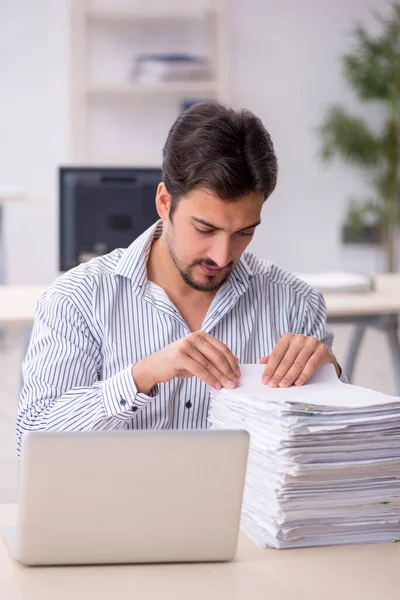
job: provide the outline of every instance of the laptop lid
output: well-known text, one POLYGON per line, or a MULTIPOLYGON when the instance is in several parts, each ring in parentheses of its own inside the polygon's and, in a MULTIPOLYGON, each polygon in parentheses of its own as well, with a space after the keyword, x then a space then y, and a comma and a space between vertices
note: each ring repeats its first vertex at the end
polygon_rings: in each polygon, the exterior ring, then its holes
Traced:
POLYGON ((16 538, 16 558, 26 564, 75 564, 216 561, 233 559, 237 546, 249 437, 246 431, 167 431, 73 432, 29 432, 24 435, 20 480, 20 497, 16 538))

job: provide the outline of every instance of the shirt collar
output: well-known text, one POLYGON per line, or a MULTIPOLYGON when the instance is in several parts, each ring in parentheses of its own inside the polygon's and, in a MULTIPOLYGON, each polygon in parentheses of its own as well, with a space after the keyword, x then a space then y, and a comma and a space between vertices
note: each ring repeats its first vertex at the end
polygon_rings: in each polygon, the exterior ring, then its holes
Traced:
POLYGON ((250 283, 254 276, 252 271, 246 260, 246 256, 242 255, 240 259, 230 275, 228 280, 233 288, 240 295, 247 291, 250 283))
POLYGON ((144 295, 147 281, 147 263, 152 245, 155 240, 161 236, 163 226, 161 218, 142 234, 126 249, 116 267, 114 273, 117 275, 131 279, 133 292, 137 295, 144 295))
MULTIPOLYGON (((132 280, 132 284, 133 292, 137 295, 144 295, 147 282, 147 262, 153 242, 161 236, 163 225, 161 218, 142 234, 126 249, 116 267, 114 273, 132 280)), ((244 293, 248 288, 250 282, 253 277, 253 273, 246 260, 246 255, 242 256, 230 275, 228 279, 232 288, 240 295, 244 293)))

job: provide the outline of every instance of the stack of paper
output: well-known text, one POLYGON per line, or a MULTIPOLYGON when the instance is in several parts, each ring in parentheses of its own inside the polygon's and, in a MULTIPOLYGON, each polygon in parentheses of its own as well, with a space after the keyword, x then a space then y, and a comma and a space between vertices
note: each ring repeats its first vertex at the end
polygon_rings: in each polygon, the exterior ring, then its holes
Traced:
POLYGON ((367 389, 342 383, 338 379, 333 365, 323 365, 306 386, 280 389, 271 389, 261 383, 264 365, 242 365, 241 385, 235 390, 212 391, 209 418, 211 427, 220 429, 237 428, 249 430, 251 439, 242 514, 242 528, 258 545, 279 548, 369 542, 400 541, 400 399, 367 389))

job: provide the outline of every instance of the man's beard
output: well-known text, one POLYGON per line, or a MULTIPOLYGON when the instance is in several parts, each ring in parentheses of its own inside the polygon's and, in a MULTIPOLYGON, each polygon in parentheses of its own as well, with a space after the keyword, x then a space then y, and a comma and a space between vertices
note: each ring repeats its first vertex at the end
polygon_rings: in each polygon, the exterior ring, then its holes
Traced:
POLYGON ((183 268, 180 264, 178 259, 174 251, 170 233, 167 237, 167 245, 169 253, 184 282, 196 291, 209 292, 218 290, 225 282, 229 276, 233 263, 228 264, 229 271, 221 281, 215 282, 214 279, 218 276, 211 276, 205 275, 209 282, 210 283, 198 283, 191 277, 191 269, 196 266, 202 264, 212 267, 219 267, 212 260, 204 258, 205 259, 197 259, 187 267, 183 268))

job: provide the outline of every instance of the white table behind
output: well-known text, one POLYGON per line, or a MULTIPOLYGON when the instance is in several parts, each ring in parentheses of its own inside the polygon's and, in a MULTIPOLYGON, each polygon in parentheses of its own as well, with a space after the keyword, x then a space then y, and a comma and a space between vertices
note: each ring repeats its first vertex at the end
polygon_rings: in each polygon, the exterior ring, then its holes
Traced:
MULTIPOLYGON (((375 290, 366 292, 329 293, 324 295, 327 307, 328 323, 354 323, 356 326, 351 339, 346 358, 342 366, 350 381, 354 370, 355 361, 365 332, 367 327, 377 327, 385 332, 388 342, 396 382, 397 394, 400 395, 400 347, 398 339, 398 315, 400 311, 400 274, 380 274, 375 277, 375 290)), ((43 285, 29 286, 0 286, 0 324, 7 324, 18 323, 27 325, 33 323, 36 300, 50 287, 43 285)))
MULTIPOLYGON (((346 317, 350 318, 374 314, 380 315, 400 313, 400 274, 382 274, 376 276, 376 289, 370 292, 332 293, 324 295, 327 306, 328 319, 346 317)), ((51 286, 43 285, 26 285, 4 286, 0 287, 0 323, 32 323, 34 319, 34 310, 37 299, 51 286)))
POLYGON ((47 290, 49 286, 43 285, 4 285, 0 287, 0 324, 23 324, 27 325, 33 323, 36 303, 40 296, 47 290))

